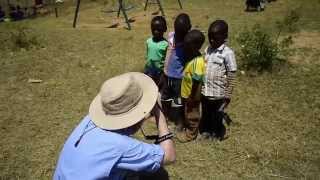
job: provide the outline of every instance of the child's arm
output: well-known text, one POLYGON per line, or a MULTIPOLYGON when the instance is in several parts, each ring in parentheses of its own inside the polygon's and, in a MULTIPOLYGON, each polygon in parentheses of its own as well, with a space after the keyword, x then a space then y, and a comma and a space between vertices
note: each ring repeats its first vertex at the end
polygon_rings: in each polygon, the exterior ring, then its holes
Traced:
POLYGON ((198 94, 202 84, 205 71, 205 63, 203 58, 201 55, 201 57, 196 59, 196 60, 191 63, 193 63, 192 67, 192 88, 191 93, 189 97, 192 99, 196 99, 198 94))
POLYGON ((166 76, 168 72, 167 72, 170 59, 171 53, 171 52, 174 48, 174 33, 172 32, 168 34, 168 47, 167 47, 165 59, 164 64, 164 73, 166 76))
POLYGON ((235 58, 235 53, 234 55, 233 51, 231 51, 227 54, 225 62, 226 64, 226 70, 227 70, 226 74, 227 78, 227 82, 225 92, 225 98, 226 102, 225 103, 225 107, 228 105, 231 99, 232 92, 236 82, 236 74, 237 66, 235 58))
POLYGON ((196 98, 196 93, 197 95, 198 89, 201 87, 199 87, 201 83, 200 82, 199 80, 192 79, 192 88, 191 93, 189 97, 189 98, 194 99, 196 98))
POLYGON ((227 72, 227 86, 225 90, 225 100, 226 102, 225 107, 230 103, 232 92, 235 85, 236 79, 235 81, 236 76, 236 72, 234 71, 229 71, 231 72, 227 72))
POLYGON ((192 88, 190 96, 187 98, 186 103, 187 109, 191 109, 195 107, 196 105, 196 103, 195 102, 198 90, 199 89, 201 84, 200 81, 199 81, 192 79, 192 88))
POLYGON ((161 59, 159 61, 159 67, 163 73, 164 69, 165 61, 167 53, 168 46, 168 42, 166 40, 162 42, 159 48, 159 54, 161 54, 161 59))
POLYGON ((146 47, 145 52, 145 60, 148 61, 148 39, 145 43, 145 49, 146 47))
POLYGON ((195 101, 198 100, 197 97, 199 94, 197 93, 201 92, 199 90, 201 86, 201 82, 202 76, 201 74, 197 74, 197 72, 195 72, 192 77, 192 87, 191 92, 187 100, 187 105, 189 108, 193 108, 194 106, 195 105, 196 105, 195 101))

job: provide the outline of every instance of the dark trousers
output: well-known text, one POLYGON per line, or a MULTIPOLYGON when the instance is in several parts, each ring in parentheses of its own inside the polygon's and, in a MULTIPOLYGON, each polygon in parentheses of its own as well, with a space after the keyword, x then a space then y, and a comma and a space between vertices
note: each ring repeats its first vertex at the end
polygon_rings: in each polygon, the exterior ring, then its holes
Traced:
POLYGON ((224 115, 223 111, 219 111, 224 102, 224 100, 223 99, 215 100, 211 100, 204 96, 201 96, 201 101, 202 115, 199 127, 199 132, 202 133, 206 132, 211 134, 219 138, 223 138, 224 135, 226 130, 224 125, 223 124, 223 119, 224 115))
MULTIPOLYGON (((164 74, 161 80, 162 85, 161 92, 162 96, 161 98, 162 100, 166 100, 170 99, 175 100, 180 97, 181 85, 182 79, 172 78, 165 75, 164 74)), ((181 105, 181 102, 180 103, 181 105)))
POLYGON ((172 121, 181 129, 183 128, 184 111, 183 106, 182 100, 180 96, 181 84, 182 79, 173 78, 163 75, 161 81, 161 101, 163 110, 165 115, 168 119, 172 121))
POLYGON ((163 72, 157 69, 153 68, 147 68, 147 66, 144 70, 144 74, 148 75, 151 79, 152 78, 155 83, 158 87, 159 89, 161 88, 160 85, 161 81, 163 78, 163 72))

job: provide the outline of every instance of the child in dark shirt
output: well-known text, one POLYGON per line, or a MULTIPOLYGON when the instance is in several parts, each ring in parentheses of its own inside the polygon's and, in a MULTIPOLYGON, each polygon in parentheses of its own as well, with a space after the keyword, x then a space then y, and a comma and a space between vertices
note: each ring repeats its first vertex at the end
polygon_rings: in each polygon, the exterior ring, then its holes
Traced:
POLYGON ((185 55, 183 49, 183 44, 184 38, 191 28, 191 22, 189 17, 186 13, 181 13, 176 17, 174 24, 174 32, 169 33, 168 39, 169 45, 164 67, 164 76, 165 82, 161 91, 161 97, 162 105, 165 115, 170 119, 174 121, 177 126, 177 130, 182 130, 183 126, 183 110, 181 97, 180 95, 181 83, 183 75, 183 70, 185 66, 185 55))

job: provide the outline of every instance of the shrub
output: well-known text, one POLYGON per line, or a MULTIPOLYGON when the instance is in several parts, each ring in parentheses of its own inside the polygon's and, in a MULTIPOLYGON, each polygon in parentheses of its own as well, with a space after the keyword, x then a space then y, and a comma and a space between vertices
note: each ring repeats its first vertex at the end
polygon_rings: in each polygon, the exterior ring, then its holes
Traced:
POLYGON ((277 21, 277 35, 273 38, 275 36, 268 31, 264 29, 257 23, 252 29, 247 29, 240 33, 238 37, 237 36, 237 41, 240 45, 240 57, 243 62, 239 65, 246 70, 251 71, 259 71, 257 72, 270 71, 270 73, 275 65, 280 65, 285 62, 291 51, 290 47, 293 42, 291 34, 281 37, 281 34, 284 32, 292 33, 298 31, 297 24, 299 19, 299 15, 296 10, 292 10, 282 21, 277 21))
POLYGON ((31 29, 22 26, 18 26, 17 28, 10 32, 9 41, 11 41, 12 45, 12 49, 22 49, 20 48, 28 49, 39 46, 40 44, 37 36, 33 34, 32 33, 31 29))
POLYGON ((241 52, 240 57, 242 60, 242 64, 239 65, 247 70, 256 70, 260 72, 266 70, 272 70, 272 66, 276 63, 274 62, 279 60, 278 57, 279 49, 278 44, 274 42, 269 34, 261 28, 261 26, 257 24, 250 30, 246 30, 241 33, 237 39, 241 46, 241 52))
POLYGON ((282 21, 277 21, 276 23, 278 30, 278 37, 277 37, 278 39, 280 35, 283 31, 286 32, 293 33, 298 31, 299 30, 298 25, 298 23, 300 19, 300 14, 299 14, 297 9, 293 10, 292 10, 286 15, 282 21))

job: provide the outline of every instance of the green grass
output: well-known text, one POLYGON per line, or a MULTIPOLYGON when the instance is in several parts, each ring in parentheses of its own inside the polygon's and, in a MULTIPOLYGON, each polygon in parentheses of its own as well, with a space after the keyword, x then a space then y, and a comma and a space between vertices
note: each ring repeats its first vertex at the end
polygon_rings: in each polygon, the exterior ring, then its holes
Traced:
MULTIPOLYGON (((103 81, 117 74, 142 70, 144 62, 144 41, 150 36, 149 23, 152 17, 150 13, 157 9, 151 6, 145 13, 142 9, 142 2, 136 0, 129 1, 137 6, 128 15, 135 18, 132 32, 122 28, 112 29, 104 28, 115 19, 115 14, 102 14, 101 9, 111 8, 113 4, 109 3, 104 8, 103 1, 82 1, 77 30, 72 28, 73 4, 69 2, 59 9, 60 16, 57 20, 53 15, 15 23, 0 23, 0 52, 0 128, 0 179, 51 179, 59 153, 65 140, 79 121, 88 111, 88 107, 103 81), (30 36, 36 36, 39 44, 30 49, 12 49, 12 43, 9 38, 12 31, 20 25, 31 28, 30 36), (44 80, 37 84, 28 83, 28 78, 44 80)), ((273 31, 275 22, 285 16, 289 10, 300 7, 302 32, 295 35, 295 53, 289 60, 289 64, 277 72, 255 76, 238 75, 238 82, 228 111, 234 121, 228 130, 229 138, 221 142, 195 142, 184 144, 176 143, 178 157, 176 164, 166 168, 172 179, 280 179, 284 178, 297 179, 320 179, 320 97, 319 93, 320 85, 319 61, 320 39, 320 24, 318 23, 320 4, 319 0, 311 0, 304 4, 298 0, 279 0, 267 6, 264 13, 244 13, 244 2, 240 0, 183 0, 185 11, 180 11, 175 1, 164 0, 164 4, 170 31, 175 16, 180 12, 187 12, 191 17, 193 26, 206 31, 210 23, 217 18, 226 19, 230 26, 230 44, 237 51, 238 45, 234 39, 243 28, 259 23, 273 31), (311 38, 305 37, 312 34, 311 38)), ((145 127, 151 129, 151 123, 147 123, 145 127)))

